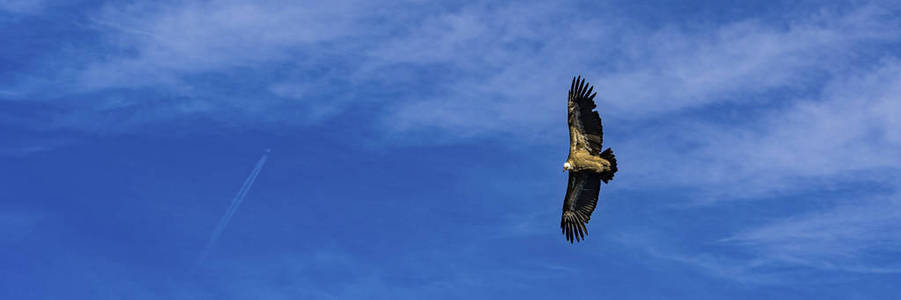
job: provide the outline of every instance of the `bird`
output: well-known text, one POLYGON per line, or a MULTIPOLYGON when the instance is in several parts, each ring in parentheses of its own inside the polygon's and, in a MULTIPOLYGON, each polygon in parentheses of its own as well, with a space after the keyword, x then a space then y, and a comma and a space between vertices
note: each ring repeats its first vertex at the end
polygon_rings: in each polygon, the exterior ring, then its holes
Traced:
POLYGON ((603 134, 602 121, 597 111, 594 99, 597 93, 592 93, 594 87, 586 83, 584 78, 580 75, 573 78, 568 95, 568 123, 570 139, 570 147, 569 154, 563 165, 564 172, 569 172, 567 189, 565 195, 561 220, 561 229, 567 240, 572 244, 574 240, 578 242, 584 240, 587 233, 587 224, 596 206, 602 180, 605 184, 613 179, 614 175, 617 171, 617 162, 611 147, 601 152, 603 141, 603 134))

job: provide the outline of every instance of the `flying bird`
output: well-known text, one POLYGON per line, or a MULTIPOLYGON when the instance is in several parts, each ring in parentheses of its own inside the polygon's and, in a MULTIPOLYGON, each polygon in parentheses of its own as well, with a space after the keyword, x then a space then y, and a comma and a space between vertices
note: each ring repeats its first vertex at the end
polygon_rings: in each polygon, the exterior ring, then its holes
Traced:
POLYGON ((566 161, 563 166, 564 172, 569 170, 569 179, 564 201, 561 222, 561 230, 569 242, 584 240, 587 233, 586 225, 596 206, 602 181, 607 184, 613 177, 617 169, 617 163, 612 149, 608 148, 602 152, 603 135, 601 118, 595 108, 594 98, 597 93, 592 93, 593 87, 586 84, 584 79, 579 76, 573 79, 568 96, 568 123, 570 138, 570 150, 566 161))

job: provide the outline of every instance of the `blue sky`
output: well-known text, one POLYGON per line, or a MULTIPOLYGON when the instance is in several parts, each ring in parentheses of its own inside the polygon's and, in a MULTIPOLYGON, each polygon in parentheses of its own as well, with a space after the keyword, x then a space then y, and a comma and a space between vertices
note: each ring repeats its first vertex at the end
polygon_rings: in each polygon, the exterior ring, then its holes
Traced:
POLYGON ((180 1, 150 3, 14 1, 0 4, 0 156, 0 293, 14 299, 477 299, 489 298, 573 299, 888 299, 900 292, 901 266, 901 7, 890 2, 749 1, 573 2, 402 2, 180 1), (595 86, 607 144, 615 149, 620 167, 615 179, 603 188, 585 243, 570 245, 558 231, 566 177, 560 170, 568 148, 564 103, 571 76, 582 73, 595 86), (272 148, 266 166, 205 261, 195 265, 212 231, 266 148, 272 148))

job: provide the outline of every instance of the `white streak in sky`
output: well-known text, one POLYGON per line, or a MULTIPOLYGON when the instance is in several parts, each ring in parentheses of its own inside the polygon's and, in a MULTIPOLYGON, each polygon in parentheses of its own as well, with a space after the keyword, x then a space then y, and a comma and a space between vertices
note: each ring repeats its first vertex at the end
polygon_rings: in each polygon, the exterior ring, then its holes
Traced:
POLYGON ((231 202, 230 206, 221 218, 199 258, 197 262, 197 265, 201 264, 206 258, 218 239, 241 204, 267 160, 270 149, 267 149, 263 155, 256 164, 250 175, 245 180, 241 188, 231 202))

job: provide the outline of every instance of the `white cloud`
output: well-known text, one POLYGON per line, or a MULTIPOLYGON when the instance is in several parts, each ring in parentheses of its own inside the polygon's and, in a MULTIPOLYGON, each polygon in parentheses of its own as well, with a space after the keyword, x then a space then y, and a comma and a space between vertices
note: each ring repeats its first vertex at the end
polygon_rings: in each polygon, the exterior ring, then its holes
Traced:
POLYGON ((187 2, 175 4, 135 4, 128 6, 109 6, 91 20, 106 33, 107 42, 121 50, 128 52, 89 64, 80 75, 80 87, 90 89, 145 86, 181 82, 181 76, 206 72, 234 71, 241 68, 258 68, 271 62, 288 62, 301 65, 307 60, 331 50, 321 43, 361 34, 360 14, 365 12, 366 4, 349 1, 332 1, 325 5, 289 5, 275 0, 249 3, 240 1, 212 1, 208 2, 187 2))
POLYGON ((816 13, 795 21, 747 20, 699 29, 673 25, 658 29, 645 27, 613 16, 590 19, 567 17, 572 11, 538 5, 490 8, 476 6, 428 19, 422 27, 387 43, 374 51, 380 65, 393 64, 431 67, 453 75, 442 77, 435 87, 440 92, 398 106, 388 118, 388 128, 401 131, 435 127, 453 135, 471 136, 477 134, 535 132, 558 127, 563 111, 562 105, 569 78, 576 73, 585 74, 597 86, 600 110, 607 119, 620 120, 655 118, 666 113, 734 101, 760 101, 758 95, 778 89, 802 89, 818 85, 821 77, 845 71, 854 60, 850 56, 853 49, 898 38, 898 31, 879 8, 866 7, 840 14, 816 13))
POLYGON ((800 100, 778 109, 767 109, 762 113, 747 112, 750 122, 732 125, 712 122, 686 121, 644 136, 633 137, 619 147, 625 162, 629 158, 635 158, 637 162, 631 172, 636 174, 634 184, 689 186, 710 194, 703 201, 764 196, 770 192, 803 190, 812 186, 822 187, 822 181, 885 180, 870 176, 872 171, 901 170, 901 141, 898 137, 897 115, 901 112, 901 89, 901 65, 895 60, 887 60, 873 70, 839 77, 827 83, 817 99, 800 100), (813 181, 813 185, 804 182, 813 181))
POLYGON ((823 269, 868 273, 901 273, 901 264, 892 263, 899 252, 901 241, 901 200, 897 195, 886 198, 854 201, 825 211, 813 212, 777 221, 739 233, 722 241, 729 244, 741 246, 763 259, 770 261, 823 269))
POLYGON ((571 75, 582 72, 599 87, 599 109, 606 121, 608 138, 624 165, 618 180, 638 188, 653 185, 709 186, 714 198, 737 191, 733 186, 757 192, 789 189, 796 184, 788 178, 825 178, 900 164, 894 150, 901 139, 897 117, 897 63, 889 57, 876 67, 876 61, 894 54, 873 50, 884 43, 900 40, 896 22, 877 6, 863 6, 847 11, 814 10, 795 19, 746 19, 720 25, 697 26, 673 25, 652 28, 616 15, 583 15, 574 8, 538 3, 507 5, 475 4, 449 8, 406 2, 388 7, 344 1, 315 6, 277 1, 255 2, 213 1, 158 4, 109 5, 92 17, 108 52, 67 68, 77 92, 152 91, 143 97, 101 96, 74 105, 75 109, 55 117, 50 126, 94 131, 125 130, 147 124, 200 115, 228 122, 301 126, 333 116, 350 103, 381 102, 375 118, 388 138, 435 131, 428 141, 445 142, 463 138, 489 136, 544 143, 559 143, 565 115, 562 103, 571 75), (689 121, 690 114, 717 105, 740 105, 753 110, 737 122, 689 121), (142 113, 129 116, 116 115, 139 108, 142 113), (107 126, 103 120, 115 120, 117 126, 107 126), (400 8, 419 12, 392 13, 400 8))
MULTIPOLYGON (((738 226, 737 232, 716 244, 744 254, 726 254, 720 251, 669 249, 665 251, 649 251, 652 256, 691 265, 716 277, 756 284, 783 284, 806 269, 873 274, 901 272, 901 265, 889 263, 901 241, 901 208, 897 192, 901 187, 897 179, 901 171, 901 144, 898 137, 898 117, 901 113, 901 61, 888 57, 861 69, 846 72, 829 80, 812 96, 795 99, 787 103, 770 104, 760 109, 744 106, 727 120, 680 118, 666 126, 642 130, 617 147, 619 161, 634 163, 628 168, 622 168, 617 180, 620 188, 691 190, 699 203, 710 204, 737 199, 771 199, 781 194, 823 194, 817 203, 793 203, 788 205, 801 208, 800 214, 766 222, 762 225, 738 226), (888 196, 873 196, 880 188, 895 192, 888 196)), ((808 201, 793 197, 781 197, 786 201, 808 201)), ((759 202, 753 207, 766 206, 773 202, 759 202)), ((673 205, 685 208, 684 202, 673 205)))
MULTIPOLYGON (((233 1, 194 1, 156 4, 107 5, 89 19, 100 35, 103 51, 80 56, 61 68, 54 93, 152 89, 193 99, 187 110, 175 100, 151 105, 164 116, 206 114, 216 118, 234 118, 236 114, 222 114, 221 106, 234 107, 248 119, 266 122, 287 122, 276 116, 285 111, 287 103, 301 103, 291 109, 309 111, 313 120, 324 119, 356 101, 384 101, 381 126, 390 135, 405 135, 422 129, 436 130, 449 139, 501 134, 540 139, 559 128, 564 112, 561 103, 571 75, 582 73, 598 86, 600 108, 608 120, 642 120, 670 112, 752 97, 737 96, 817 84, 810 76, 847 66, 849 49, 896 37, 897 30, 880 9, 869 6, 841 13, 811 13, 795 21, 751 19, 694 28, 677 24, 654 29, 619 15, 586 14, 575 8, 538 2, 510 5, 476 4, 454 7, 405 2, 382 6, 363 1, 335 1, 317 5, 280 1, 247 2, 233 1), (241 97, 226 91, 212 91, 222 86, 255 91, 259 96, 241 97), (400 92, 371 100, 365 89, 400 92), (205 85, 204 79, 221 82, 221 86, 205 85), (330 96, 340 87, 341 98, 330 96), (61 92, 60 85, 72 88, 61 92), (819 63, 829 59, 830 66, 819 63)), ((109 103, 106 98, 82 103, 90 111, 109 103)), ((71 119, 59 126, 78 126, 78 119, 94 119, 66 116, 71 119)), ((126 98, 125 105, 148 100, 126 98)), ((33 94, 48 90, 31 87, 33 94)), ((149 117, 134 122, 154 122, 149 117)))
POLYGON ((848 52, 869 42, 896 38, 897 31, 889 28, 890 24, 877 22, 881 16, 872 9, 863 8, 844 15, 816 15, 781 26, 762 20, 750 20, 733 23, 711 30, 691 32, 670 28, 651 33, 648 37, 637 36, 626 42, 627 56, 613 72, 602 75, 598 87, 607 96, 620 101, 611 102, 617 113, 639 116, 649 113, 660 113, 701 106, 715 102, 752 100, 751 95, 779 88, 797 88, 816 83, 812 77, 824 72, 832 72, 848 63, 848 52))
MULTIPOLYGON (((755 285, 793 285, 797 283, 809 283, 811 271, 821 279, 847 280, 849 274, 854 273, 864 275, 901 273, 901 266, 896 260, 901 242, 901 199, 895 194, 880 196, 846 197, 839 205, 826 208, 814 208, 804 213, 765 221, 760 224, 722 224, 726 227, 743 228, 718 240, 699 241, 684 232, 680 232, 618 231, 619 237, 611 239, 655 259, 649 260, 648 265, 659 266, 660 260, 678 263, 706 274, 713 278, 755 285)), ((741 222, 759 219, 742 214, 741 222)), ((715 226, 709 230, 716 231, 715 226)))

